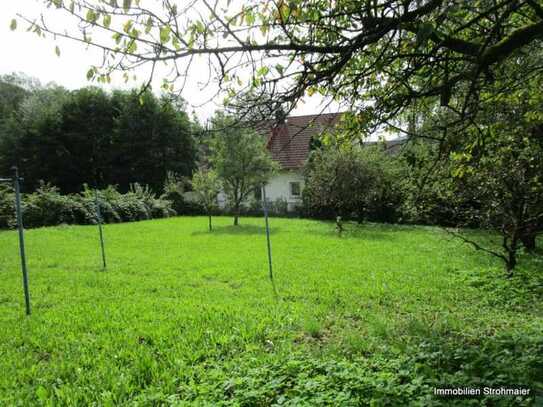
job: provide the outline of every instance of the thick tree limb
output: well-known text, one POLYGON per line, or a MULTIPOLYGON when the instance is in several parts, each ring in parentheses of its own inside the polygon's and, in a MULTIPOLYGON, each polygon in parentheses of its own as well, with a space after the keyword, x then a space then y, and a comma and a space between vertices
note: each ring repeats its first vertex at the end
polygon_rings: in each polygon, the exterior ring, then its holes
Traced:
POLYGON ((507 57, 513 52, 529 44, 535 40, 543 38, 543 21, 525 26, 514 31, 505 38, 496 44, 488 48, 480 57, 478 63, 481 67, 485 67, 501 61, 507 57))

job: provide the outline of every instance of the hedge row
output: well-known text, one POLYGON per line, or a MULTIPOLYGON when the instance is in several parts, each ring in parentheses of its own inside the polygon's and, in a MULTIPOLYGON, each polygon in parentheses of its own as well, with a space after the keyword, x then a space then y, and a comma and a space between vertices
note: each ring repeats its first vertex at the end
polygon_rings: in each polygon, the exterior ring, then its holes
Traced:
MULTIPOLYGON (((80 194, 61 195, 56 187, 43 183, 35 192, 23 195, 22 200, 25 227, 29 228, 65 224, 97 224, 95 192, 86 187, 80 194)), ((107 223, 126 222, 167 217, 176 215, 176 211, 172 207, 172 202, 166 199, 158 198, 147 188, 134 183, 130 191, 124 194, 121 193, 111 186, 105 189, 97 191, 98 200, 103 220, 107 223)), ((14 202, 14 192, 12 188, 4 185, 0 187, 0 228, 12 228, 16 226, 14 202)))
MULTIPOLYGON (((105 223, 117 223, 162 218, 178 215, 202 215, 206 213, 198 203, 184 200, 182 192, 168 189, 162 196, 158 197, 147 187, 137 184, 132 184, 129 192, 122 194, 113 186, 97 191, 98 200, 102 218, 105 223)), ((80 193, 64 195, 60 194, 59 189, 49 184, 42 184, 35 192, 28 194, 23 194, 22 201, 25 227, 31 228, 64 224, 97 224, 95 192, 87 187, 80 193)), ((15 198, 13 188, 0 184, 0 229, 12 228, 16 227, 15 206, 15 198)), ((282 198, 268 203, 269 216, 277 216, 300 215, 300 210, 293 213, 287 212, 287 202, 282 198)), ((248 216, 262 216, 262 202, 252 199, 242 209, 241 214, 248 216)), ((233 212, 228 208, 214 210, 214 215, 229 215, 233 212)))

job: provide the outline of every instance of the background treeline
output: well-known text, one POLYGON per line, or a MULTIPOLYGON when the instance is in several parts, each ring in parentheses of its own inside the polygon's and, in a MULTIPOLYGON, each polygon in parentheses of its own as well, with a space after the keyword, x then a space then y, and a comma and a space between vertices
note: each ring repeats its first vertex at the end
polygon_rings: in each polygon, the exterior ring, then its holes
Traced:
POLYGON ((128 191, 130 184, 136 182, 150 186, 155 192, 161 191, 167 172, 173 172, 181 176, 190 176, 195 166, 197 149, 195 139, 200 127, 185 112, 182 100, 164 96, 158 98, 150 91, 115 91, 108 93, 98 88, 91 87, 70 91, 53 84, 42 86, 35 80, 19 75, 0 76, 0 174, 9 175, 13 165, 18 165, 25 179, 24 187, 29 193, 39 187, 41 180, 55 185, 63 193, 76 193, 86 184, 103 188, 109 185, 116 185, 122 193, 128 191))

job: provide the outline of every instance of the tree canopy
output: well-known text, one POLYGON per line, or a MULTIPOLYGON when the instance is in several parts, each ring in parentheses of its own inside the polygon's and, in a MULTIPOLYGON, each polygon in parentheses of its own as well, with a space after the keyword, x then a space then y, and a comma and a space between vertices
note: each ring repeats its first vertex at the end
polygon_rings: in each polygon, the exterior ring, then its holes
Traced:
POLYGON ((327 143, 313 152, 305 168, 304 206, 309 215, 317 217, 326 217, 330 218, 338 216, 348 219, 355 219, 361 222, 368 219, 373 221, 388 222, 395 222, 400 218, 401 186, 405 170, 399 157, 394 156, 389 152, 385 152, 385 146, 380 144, 368 145, 361 147, 350 144, 327 143))
POLYGON ((238 124, 236 118, 219 113, 213 118, 211 131, 212 135, 209 145, 210 149, 209 162, 218 175, 227 198, 228 203, 234 214, 234 225, 238 225, 238 220, 242 206, 256 188, 260 188, 266 183, 277 168, 277 164, 273 161, 265 147, 265 138, 253 130, 238 124))
POLYGON ((40 180, 52 183, 60 188, 62 192, 78 192, 85 183, 95 186, 117 185, 126 192, 131 183, 138 182, 149 185, 157 192, 161 189, 168 172, 189 176, 195 166, 196 152, 194 137, 196 126, 179 107, 177 102, 165 97, 156 97, 149 91, 116 91, 110 94, 94 87, 90 87, 72 91, 53 85, 27 91, 10 82, 0 82, 0 100, 14 98, 20 94, 20 100, 8 111, 0 113, 0 173, 9 174, 13 165, 18 165, 25 178, 25 187, 31 191, 40 185, 40 180), (11 88, 20 89, 20 93, 13 93, 11 88))
MULTIPOLYGON (((262 103, 261 94, 270 95, 288 111, 303 97, 318 92, 324 96, 345 103, 355 112, 364 112, 363 120, 380 124, 392 121, 406 108, 436 97, 462 120, 476 113, 481 94, 498 83, 502 89, 518 86, 526 77, 526 72, 516 75, 503 68, 523 55, 529 55, 543 37, 543 8, 537 0, 482 0, 467 2, 448 0, 391 0, 377 1, 345 0, 333 2, 318 0, 290 0, 235 2, 228 0, 196 0, 180 5, 169 0, 154 4, 139 0, 107 1, 87 1, 43 0, 45 5, 72 16, 80 31, 64 31, 45 18, 35 20, 21 16, 39 36, 48 33, 100 47, 105 53, 104 64, 90 67, 87 77, 108 82, 113 71, 120 70, 128 77, 128 71, 147 63, 153 76, 157 62, 172 66, 171 74, 164 79, 164 87, 172 90, 183 85, 189 67, 199 57, 207 58, 211 76, 217 79, 229 98, 239 94, 256 95, 252 104, 245 103, 248 112, 254 110, 254 104, 262 103)), ((541 75, 541 64, 529 66, 528 75, 541 75)))

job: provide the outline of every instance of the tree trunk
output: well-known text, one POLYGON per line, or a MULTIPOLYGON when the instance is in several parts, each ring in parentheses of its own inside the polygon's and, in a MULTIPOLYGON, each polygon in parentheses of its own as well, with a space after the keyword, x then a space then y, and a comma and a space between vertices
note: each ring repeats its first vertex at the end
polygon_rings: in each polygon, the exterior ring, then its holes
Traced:
POLYGON ((509 251, 506 263, 506 267, 507 277, 510 278, 513 276, 513 271, 517 263, 516 257, 516 253, 513 251, 509 251))
POLYGON ((237 205, 234 209, 234 220, 233 224, 234 226, 238 226, 239 224, 239 216, 240 210, 238 206, 237 205))
POLYGON ((344 229, 343 228, 342 220, 341 216, 336 216, 336 229, 337 231, 339 236, 341 237, 342 233, 344 229))
POLYGON ((212 230, 212 217, 210 213, 208 214, 209 228, 210 233, 212 230))
POLYGON ((516 230, 512 232, 511 242, 509 246, 504 242, 503 246, 507 253, 506 261, 506 265, 507 277, 510 278, 513 276, 513 271, 517 264, 518 235, 516 230))

